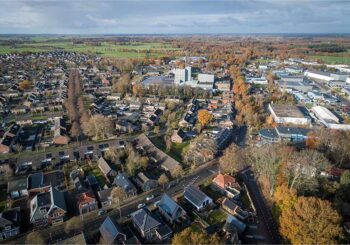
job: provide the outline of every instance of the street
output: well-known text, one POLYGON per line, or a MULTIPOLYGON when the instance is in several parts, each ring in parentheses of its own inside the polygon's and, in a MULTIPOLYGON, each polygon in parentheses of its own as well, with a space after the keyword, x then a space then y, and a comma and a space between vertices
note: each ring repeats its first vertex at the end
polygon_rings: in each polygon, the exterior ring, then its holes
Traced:
POLYGON ((273 218, 272 213, 270 209, 266 204, 263 197, 258 184, 255 179, 253 172, 250 168, 248 168, 239 173, 248 189, 257 212, 257 215, 262 224, 265 231, 265 242, 269 244, 281 244, 281 239, 278 230, 278 226, 273 218))

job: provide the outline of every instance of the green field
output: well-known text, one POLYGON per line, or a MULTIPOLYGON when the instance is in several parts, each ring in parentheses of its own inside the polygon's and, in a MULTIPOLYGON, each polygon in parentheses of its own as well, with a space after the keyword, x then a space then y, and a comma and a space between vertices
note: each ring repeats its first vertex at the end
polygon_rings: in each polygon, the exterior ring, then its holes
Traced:
POLYGON ((309 57, 315 60, 321 60, 323 62, 331 64, 345 64, 350 65, 350 57, 346 57, 330 56, 311 56, 309 57))
POLYGON ((141 43, 141 42, 117 44, 106 42, 102 42, 100 46, 95 45, 82 43, 83 44, 76 44, 72 42, 67 40, 59 41, 53 40, 52 42, 40 41, 44 39, 41 37, 36 37, 34 42, 28 42, 21 44, 11 45, 0 45, 0 54, 18 53, 27 52, 48 52, 54 50, 61 49, 67 51, 83 53, 88 54, 93 54, 104 57, 117 58, 145 58, 147 54, 146 54, 149 50, 149 56, 154 58, 165 56, 164 51, 181 51, 181 49, 174 48, 167 44, 159 43, 155 42, 145 43, 141 43))

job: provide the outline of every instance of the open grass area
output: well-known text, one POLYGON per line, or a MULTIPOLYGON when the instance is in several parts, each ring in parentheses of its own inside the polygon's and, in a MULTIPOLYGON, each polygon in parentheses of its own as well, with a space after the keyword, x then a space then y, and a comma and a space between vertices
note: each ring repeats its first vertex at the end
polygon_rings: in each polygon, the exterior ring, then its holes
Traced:
POLYGON ((166 146, 164 141, 162 137, 151 137, 150 139, 156 147, 165 152, 170 156, 176 160, 180 162, 184 161, 183 160, 182 153, 185 147, 189 145, 189 143, 191 142, 187 141, 183 143, 172 143, 172 146, 170 151, 166 151, 166 146))
POLYGON ((345 64, 350 65, 350 57, 346 57, 330 56, 311 56, 309 57, 315 60, 321 60, 323 62, 331 64, 345 64))
POLYGON ((95 167, 91 169, 88 173, 89 174, 94 175, 102 188, 106 183, 106 180, 102 173, 98 167, 95 167))
POLYGON ((30 42, 22 44, 19 44, 15 46, 3 45, 0 46, 0 54, 16 53, 29 52, 48 52, 54 50, 61 49, 67 51, 89 54, 93 54, 104 57, 119 58, 146 58, 148 50, 150 52, 148 57, 163 57, 162 51, 173 50, 181 50, 176 48, 175 48, 168 44, 159 43, 155 42, 145 43, 138 42, 132 43, 122 43, 114 44, 116 43, 103 42, 99 45, 86 44, 84 43, 80 44, 76 44, 70 41, 62 40, 64 41, 54 41, 50 42, 40 41, 41 37, 36 37, 35 42, 30 42))
POLYGON ((225 221, 227 217, 227 214, 223 211, 221 209, 217 209, 217 210, 212 211, 208 217, 206 221, 211 225, 221 223, 225 221))

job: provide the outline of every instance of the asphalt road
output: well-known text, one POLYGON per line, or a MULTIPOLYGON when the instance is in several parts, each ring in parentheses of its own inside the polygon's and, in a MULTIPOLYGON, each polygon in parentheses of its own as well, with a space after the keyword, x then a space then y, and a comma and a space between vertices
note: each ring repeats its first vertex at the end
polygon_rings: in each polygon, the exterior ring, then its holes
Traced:
POLYGON ((243 180, 247 187, 257 212, 257 215, 259 219, 263 224, 265 232, 265 242, 269 244, 281 244, 281 238, 278 231, 278 226, 273 218, 272 213, 270 209, 266 204, 254 175, 252 169, 248 168, 244 170, 240 173, 243 180))

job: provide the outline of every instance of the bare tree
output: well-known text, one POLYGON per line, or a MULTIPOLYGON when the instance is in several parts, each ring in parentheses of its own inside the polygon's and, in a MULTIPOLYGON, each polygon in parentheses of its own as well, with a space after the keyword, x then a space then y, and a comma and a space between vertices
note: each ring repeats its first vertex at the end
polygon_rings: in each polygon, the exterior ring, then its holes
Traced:
POLYGON ((126 196, 127 196, 125 192, 121 187, 117 186, 118 187, 113 187, 112 192, 111 190, 111 195, 113 200, 118 206, 118 207, 120 214, 120 218, 122 214, 121 213, 121 204, 124 199, 125 201, 126 196))

